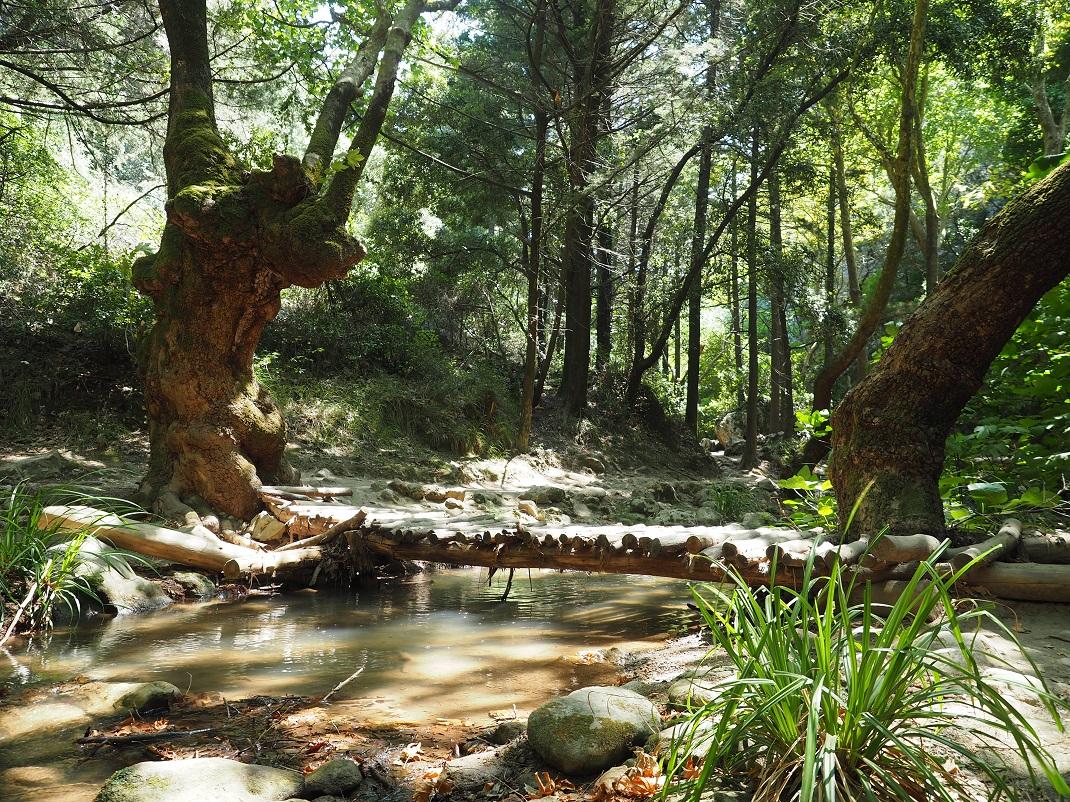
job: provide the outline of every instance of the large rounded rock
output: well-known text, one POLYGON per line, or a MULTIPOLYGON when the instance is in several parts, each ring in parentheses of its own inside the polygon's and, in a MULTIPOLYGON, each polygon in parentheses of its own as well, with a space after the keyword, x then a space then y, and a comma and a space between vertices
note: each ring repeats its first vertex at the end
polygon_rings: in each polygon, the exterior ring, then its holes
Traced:
POLYGON ((283 769, 242 763, 221 758, 196 758, 185 760, 138 763, 118 771, 108 780, 95 798, 95 802, 204 802, 208 800, 226 800, 230 802, 274 802, 301 794, 303 780, 299 773, 283 769))
POLYGON ((126 560, 117 558, 102 542, 93 537, 87 537, 79 549, 81 560, 75 568, 75 573, 86 581, 100 601, 113 607, 120 614, 147 612, 157 610, 169 605, 173 602, 160 586, 135 574, 126 560))
POLYGON ((707 673, 696 674, 689 671, 671 683, 667 691, 669 703, 676 706, 696 708, 710 704, 720 698, 724 690, 723 684, 715 677, 707 673))
POLYGON ((363 775, 359 764, 348 758, 335 758, 319 767, 305 778, 305 787, 304 792, 308 798, 314 798, 320 796, 332 796, 345 795, 363 782, 363 775))
POLYGON ((528 719, 528 737, 534 751, 550 766, 569 775, 589 775, 603 770, 629 757, 633 747, 642 743, 653 733, 660 729, 660 718, 656 706, 636 692, 622 688, 593 686, 580 689, 546 703, 534 711, 528 719))

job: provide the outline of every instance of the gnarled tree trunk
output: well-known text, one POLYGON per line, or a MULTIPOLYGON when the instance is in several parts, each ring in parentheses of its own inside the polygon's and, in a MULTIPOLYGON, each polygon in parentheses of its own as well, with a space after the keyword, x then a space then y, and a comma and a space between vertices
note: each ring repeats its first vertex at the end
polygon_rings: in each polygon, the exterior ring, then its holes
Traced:
POLYGON ((894 533, 940 533, 945 527, 938 482, 945 456, 945 441, 964 406, 980 387, 988 367, 1038 300, 1070 273, 1070 225, 1070 166, 1064 166, 1016 199, 982 229, 955 266, 905 324, 875 370, 851 390, 833 415, 831 477, 841 510, 848 511, 870 483, 854 521, 853 533, 873 533, 887 526, 894 533))
POLYGON ((394 19, 382 18, 328 97, 305 157, 277 156, 271 171, 249 171, 237 163, 220 136, 215 119, 205 0, 159 0, 171 56, 169 123, 164 151, 168 190, 167 219, 158 253, 138 259, 133 271, 134 284, 155 303, 156 322, 141 347, 140 364, 150 425, 150 467, 141 489, 149 501, 167 492, 186 499, 196 495, 221 512, 248 519, 261 507, 257 492, 262 482, 289 483, 297 477, 285 458, 286 428, 279 410, 252 375, 253 356, 264 326, 278 314, 281 290, 292 285, 312 287, 342 276, 366 255, 362 245, 345 231, 356 185, 376 139, 396 81, 397 67, 414 22, 425 7, 425 0, 410 0, 394 19), (332 158, 345 114, 379 59, 380 64, 373 94, 344 163, 322 187, 321 180, 332 158))

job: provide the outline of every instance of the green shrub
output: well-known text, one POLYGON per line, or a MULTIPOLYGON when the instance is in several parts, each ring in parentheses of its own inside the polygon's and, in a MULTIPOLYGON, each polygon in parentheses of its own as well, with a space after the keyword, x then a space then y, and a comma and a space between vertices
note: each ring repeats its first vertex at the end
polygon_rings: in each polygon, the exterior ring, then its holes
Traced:
MULTIPOLYGON (((1003 766, 982 749, 998 742, 992 733, 1008 737, 1035 782, 1042 774, 1061 795, 1070 791, 1028 719, 980 667, 979 660, 1014 669, 1007 659, 981 651, 970 630, 983 624, 993 627, 1017 648, 1018 658, 1039 677, 1037 666, 1006 626, 980 605, 963 609, 951 598, 950 587, 966 570, 943 576, 934 568, 940 553, 920 565, 890 609, 875 604, 870 589, 836 563, 829 577, 813 576, 812 565, 806 567, 800 593, 774 582, 768 591, 751 589, 735 571, 730 571, 732 589, 694 587, 693 596, 715 644, 727 653, 736 676, 722 683, 719 697, 691 713, 686 735, 673 744, 665 770, 671 781, 666 790, 696 802, 716 772, 746 776, 756 784, 755 802, 856 800, 957 800, 965 788, 954 763, 967 764, 995 786, 995 796, 1017 797, 1003 766), (985 745, 977 749, 959 738, 965 733, 985 745), (709 749, 702 760, 692 755, 709 749)), ((1062 723, 1053 697, 1042 679, 1023 678, 1019 686, 1038 698, 1061 730, 1062 723)))

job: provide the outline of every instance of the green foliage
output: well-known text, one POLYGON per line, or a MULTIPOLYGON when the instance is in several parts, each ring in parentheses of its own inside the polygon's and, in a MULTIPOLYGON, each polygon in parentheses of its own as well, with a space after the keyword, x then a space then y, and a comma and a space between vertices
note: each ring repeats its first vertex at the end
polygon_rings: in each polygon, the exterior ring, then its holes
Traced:
POLYGON ((951 520, 963 525, 984 524, 979 515, 997 512, 1028 512, 1041 518, 1065 517, 1067 506, 1063 498, 1070 471, 1070 361, 1070 284, 1065 282, 1045 296, 992 364, 984 388, 969 404, 962 417, 965 426, 951 435, 947 444, 947 462, 941 484, 951 520))
POLYGON ((823 438, 831 435, 831 416, 829 410, 825 409, 816 410, 801 409, 794 411, 798 429, 808 438, 823 438))
POLYGON ((768 591, 751 589, 737 571, 729 569, 730 588, 695 586, 692 594, 715 645, 727 654, 735 675, 719 684, 716 699, 691 712, 685 734, 674 743, 665 768, 670 780, 663 796, 681 792, 688 801, 698 802, 715 773, 749 777, 756 785, 755 802, 858 800, 898 802, 919 799, 953 802, 967 795, 958 765, 968 766, 995 786, 995 798, 1020 799, 1004 765, 988 747, 999 740, 1011 744, 1035 782, 1044 777, 1058 793, 1070 795, 1070 789, 1031 723, 982 664, 1013 670, 1027 665, 1036 677, 1005 673, 1001 680, 1036 699, 1061 729, 1060 700, 1051 693, 1031 657, 1008 628, 984 606, 962 607, 951 595, 951 586, 967 569, 948 575, 936 571, 939 553, 919 565, 892 606, 875 603, 870 587, 835 562, 828 578, 814 576, 812 563, 806 567, 799 592, 773 581, 768 591), (1012 648, 1009 656, 987 652, 975 635, 982 625, 996 630, 1012 648))
POLYGON ((820 476, 813 474, 809 467, 804 466, 793 476, 777 481, 778 486, 783 490, 796 491, 796 498, 784 498, 781 503, 790 511, 789 521, 795 526, 801 529, 808 529, 818 526, 828 529, 836 529, 838 517, 836 497, 832 491, 832 483, 820 476))
POLYGON ((261 343, 261 353, 277 353, 299 374, 315 377, 334 372, 381 370, 402 375, 433 369, 445 356, 436 336, 425 324, 422 310, 413 300, 405 281, 358 268, 345 280, 317 290, 294 289, 287 292, 282 310, 273 325, 267 328, 261 343))
POLYGON ((83 597, 100 601, 86 578, 86 567, 106 566, 128 568, 128 560, 141 558, 115 549, 87 552, 82 550, 91 530, 74 531, 60 528, 57 524, 44 525, 40 517, 45 506, 57 503, 83 503, 113 502, 117 500, 87 498, 82 494, 59 490, 31 492, 21 485, 13 488, 0 506, 0 637, 15 625, 31 631, 50 629, 57 611, 62 610, 72 616, 78 615, 83 597))
POLYGON ((491 365, 481 364, 466 368, 447 360, 429 372, 402 376, 381 372, 360 378, 351 373, 329 376, 320 376, 282 369, 272 354, 257 359, 256 375, 282 407, 290 426, 290 435, 299 441, 322 447, 359 450, 363 444, 385 442, 404 434, 433 449, 460 455, 510 450, 515 439, 516 403, 503 379, 491 365))
POLYGON ((1063 153, 1041 156, 1031 162, 1025 176, 1027 181, 1034 183, 1039 181, 1046 177, 1053 171, 1062 164, 1070 162, 1070 153, 1063 153))

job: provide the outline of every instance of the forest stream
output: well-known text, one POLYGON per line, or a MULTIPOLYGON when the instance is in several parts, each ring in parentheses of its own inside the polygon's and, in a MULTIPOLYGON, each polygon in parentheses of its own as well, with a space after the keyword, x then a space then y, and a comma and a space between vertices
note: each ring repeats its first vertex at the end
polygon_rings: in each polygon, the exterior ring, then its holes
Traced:
MULTIPOLYGON (((685 583, 654 578, 588 575, 542 571, 518 572, 506 602, 501 601, 505 577, 488 584, 485 569, 437 570, 359 593, 305 591, 278 596, 179 605, 151 615, 100 618, 73 628, 58 628, 46 643, 18 656, 5 652, 0 667, 0 682, 14 686, 55 683, 76 676, 104 682, 166 680, 191 693, 234 701, 255 696, 322 695, 363 665, 362 674, 331 698, 332 719, 367 728, 446 720, 467 724, 491 724, 490 712, 529 711, 550 697, 589 683, 613 684, 618 675, 612 660, 614 647, 626 653, 656 648, 670 634, 684 631, 691 620, 685 583)), ((39 700, 28 706, 6 705, 0 713, 0 784, 6 801, 52 798, 73 802, 91 799, 109 774, 137 757, 107 751, 87 760, 74 742, 90 723, 77 709, 39 700)))

